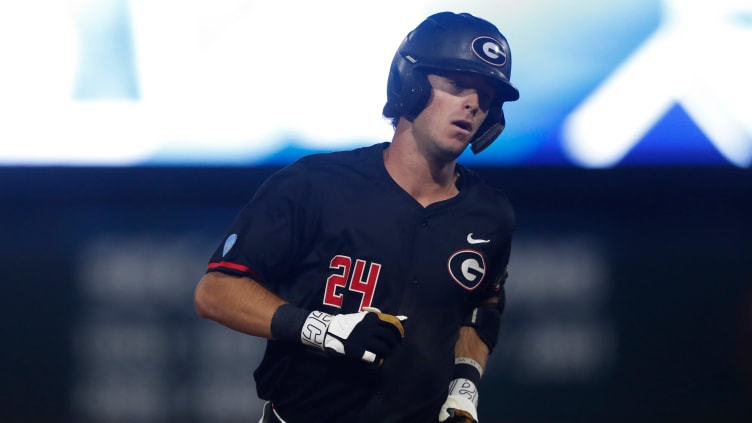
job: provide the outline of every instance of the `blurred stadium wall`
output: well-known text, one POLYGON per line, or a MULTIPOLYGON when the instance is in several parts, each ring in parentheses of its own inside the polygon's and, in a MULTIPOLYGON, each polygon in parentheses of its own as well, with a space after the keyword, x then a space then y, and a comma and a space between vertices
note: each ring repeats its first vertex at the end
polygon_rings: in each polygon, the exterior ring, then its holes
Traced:
MULTIPOLYGON (((505 190, 515 204, 519 223, 507 287, 508 299, 500 346, 492 357, 482 386, 480 418, 485 423, 625 422, 735 422, 752 420, 752 175, 748 169, 708 168, 629 168, 599 170, 544 168, 476 169, 505 190)), ((0 363, 0 421, 23 423, 55 422, 140 423, 253 421, 259 409, 251 374, 263 352, 263 343, 196 317, 191 295, 210 255, 241 206, 274 168, 146 168, 0 168, 0 243, 2 351, 0 363)))

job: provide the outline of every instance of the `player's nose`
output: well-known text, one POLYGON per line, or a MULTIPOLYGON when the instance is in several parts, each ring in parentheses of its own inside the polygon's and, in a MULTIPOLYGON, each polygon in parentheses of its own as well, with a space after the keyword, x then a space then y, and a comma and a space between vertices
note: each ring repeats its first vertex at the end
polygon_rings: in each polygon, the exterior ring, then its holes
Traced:
POLYGON ((472 99, 466 99, 464 106, 464 110, 469 111, 474 118, 479 109, 477 98, 477 95, 475 95, 476 99, 474 102, 472 99))

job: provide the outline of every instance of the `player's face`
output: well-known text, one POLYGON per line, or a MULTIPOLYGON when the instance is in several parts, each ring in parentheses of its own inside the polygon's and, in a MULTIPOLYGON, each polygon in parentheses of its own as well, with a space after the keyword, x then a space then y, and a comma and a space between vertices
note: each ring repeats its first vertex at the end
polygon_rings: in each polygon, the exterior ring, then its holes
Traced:
POLYGON ((429 149, 447 158, 454 159, 462 153, 487 116, 491 102, 495 95, 495 90, 487 78, 479 75, 460 73, 446 73, 442 74, 429 74, 428 79, 433 89, 431 97, 426 107, 415 119, 413 123, 413 129, 417 142, 425 149, 429 149))

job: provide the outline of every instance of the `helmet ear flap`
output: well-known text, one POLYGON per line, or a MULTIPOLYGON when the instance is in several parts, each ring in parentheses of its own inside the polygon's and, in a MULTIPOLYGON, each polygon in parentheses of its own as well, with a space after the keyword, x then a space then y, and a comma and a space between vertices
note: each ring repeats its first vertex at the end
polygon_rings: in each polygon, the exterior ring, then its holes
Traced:
POLYGON ((479 129, 471 143, 471 149, 474 154, 478 154, 495 141, 505 128, 505 117, 501 106, 490 109, 488 114, 484 122, 479 129))
POLYGON ((387 101, 384 107, 383 113, 387 118, 404 117, 411 121, 420 113, 428 102, 431 94, 431 87, 426 76, 421 71, 417 69, 398 52, 393 61, 390 71, 387 90, 387 101))

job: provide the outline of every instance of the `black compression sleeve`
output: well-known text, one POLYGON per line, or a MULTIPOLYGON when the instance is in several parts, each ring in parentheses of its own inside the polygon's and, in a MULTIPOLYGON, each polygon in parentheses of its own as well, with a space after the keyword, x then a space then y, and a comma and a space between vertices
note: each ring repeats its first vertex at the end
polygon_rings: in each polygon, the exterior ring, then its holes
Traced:
POLYGON ((288 303, 278 307, 272 318, 270 330, 273 338, 277 340, 297 343, 301 342, 301 330, 310 312, 288 303))
POLYGON ((501 313, 497 304, 486 304, 475 308, 465 315, 462 324, 464 326, 469 326, 475 328, 479 336, 489 349, 489 352, 493 352, 495 346, 498 341, 501 317, 501 313))

